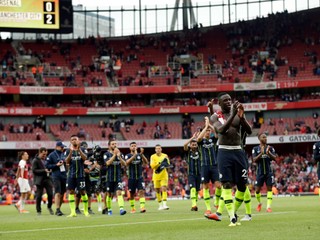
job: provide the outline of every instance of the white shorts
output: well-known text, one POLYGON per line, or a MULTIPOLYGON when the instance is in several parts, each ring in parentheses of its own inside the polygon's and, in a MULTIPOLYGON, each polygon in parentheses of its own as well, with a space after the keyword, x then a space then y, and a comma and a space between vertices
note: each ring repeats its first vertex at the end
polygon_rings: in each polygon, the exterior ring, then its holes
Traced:
POLYGON ((25 179, 20 177, 19 179, 18 177, 18 182, 21 194, 22 193, 30 192, 31 190, 28 179, 25 179))

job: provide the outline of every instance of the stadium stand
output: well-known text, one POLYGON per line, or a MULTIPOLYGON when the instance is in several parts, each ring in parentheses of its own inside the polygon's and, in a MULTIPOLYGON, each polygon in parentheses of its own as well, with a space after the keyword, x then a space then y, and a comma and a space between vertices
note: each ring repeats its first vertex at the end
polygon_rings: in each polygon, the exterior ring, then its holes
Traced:
MULTIPOLYGON (((76 41, 22 41, 14 48, 11 41, 0 41, 1 79, 0 94, 0 106, 13 111, 17 108, 31 109, 61 110, 59 117, 68 117, 62 112, 67 108, 83 109, 105 107, 126 107, 121 114, 136 118, 129 112, 127 107, 136 107, 145 111, 156 107, 177 106, 204 106, 207 100, 215 96, 217 87, 232 86, 226 90, 245 103, 269 103, 282 104, 295 102, 310 103, 318 103, 320 98, 319 89, 320 66, 317 54, 320 49, 317 27, 318 9, 305 13, 290 14, 286 12, 273 14, 266 18, 216 27, 190 30, 186 33, 182 32, 114 39, 89 38, 76 41), (199 69, 190 71, 191 80, 189 86, 181 86, 180 77, 182 70, 173 64, 175 56, 189 55, 201 62, 199 69), (60 94, 20 94, 15 91, 17 86, 63 87, 60 94), (44 71, 18 68, 14 64, 20 55, 29 55, 38 59, 44 71), (235 83, 272 83, 277 82, 277 88, 247 89, 235 90, 235 83), (153 86, 178 86, 177 90, 159 93, 143 90, 153 86), (98 94, 84 94, 91 87, 108 90, 98 94), (301 81, 316 82, 316 84, 299 87, 301 81), (71 88, 77 93, 65 94, 67 88, 71 88), (127 93, 131 87, 138 87, 134 93, 127 93), (12 87, 9 92, 3 91, 3 86, 12 87), (123 87, 123 93, 113 92, 123 87)), ((129 124, 122 123, 127 116, 119 117, 119 127, 110 126, 100 127, 98 123, 100 116, 95 116, 96 123, 67 124, 62 126, 54 114, 45 117, 53 119, 54 123, 47 123, 47 128, 33 128, 33 132, 11 131, 10 125, 15 129, 20 129, 19 118, 24 115, 11 116, 9 110, 1 120, 5 120, 0 135, 3 141, 54 141, 58 139, 67 141, 73 133, 85 141, 101 140, 106 141, 116 136, 118 140, 179 139, 190 138, 192 133, 202 127, 203 123, 199 120, 207 111, 191 113, 192 117, 186 120, 181 118, 182 112, 169 114, 180 115, 175 122, 160 120, 156 122, 147 118, 146 114, 140 114, 148 121, 146 126, 142 127, 142 120, 129 124), (8 115, 12 124, 8 123, 8 115)), ((316 167, 308 152, 279 155, 275 164, 277 189, 281 193, 313 192, 316 186, 316 167)), ((317 118, 309 116, 300 116, 295 106, 285 109, 292 112, 291 118, 282 116, 282 109, 274 108, 267 112, 257 128, 256 134, 263 133, 270 135, 305 134, 314 133, 318 126, 317 118), (269 117, 271 111, 275 117, 269 117)), ((170 173, 170 191, 172 195, 181 194, 181 189, 187 189, 187 170, 182 156, 171 150, 171 157, 174 167, 170 173)), ((2 195, 5 188, 14 191, 13 180, 17 162, 12 152, 10 156, 3 156, 0 162, 4 167, 0 169, 0 186, 2 195), (8 167, 4 166, 9 162, 15 165, 8 167)), ((151 170, 147 166, 145 173, 147 195, 151 196, 152 189, 151 178, 151 170)), ((255 165, 251 163, 250 177, 252 186, 255 176, 255 165)), ((90 115, 86 112, 80 112, 81 117, 86 118, 90 115)), ((319 112, 319 107, 309 107, 311 111, 319 112)), ((31 116, 38 115, 31 112, 31 116)), ((15 191, 14 198, 18 196, 15 191)))

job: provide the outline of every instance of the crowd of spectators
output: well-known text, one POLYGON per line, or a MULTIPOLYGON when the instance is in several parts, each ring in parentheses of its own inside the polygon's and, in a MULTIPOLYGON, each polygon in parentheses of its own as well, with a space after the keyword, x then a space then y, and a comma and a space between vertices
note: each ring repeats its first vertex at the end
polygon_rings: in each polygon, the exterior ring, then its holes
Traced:
POLYGON ((7 141, 9 140, 6 134, 6 133, 13 134, 23 134, 34 133, 35 135, 35 140, 39 141, 41 140, 42 132, 47 130, 46 129, 46 123, 45 119, 43 115, 38 115, 35 119, 31 125, 31 123, 27 123, 15 124, 11 122, 7 125, 0 121, 0 129, 1 137, 0 141, 7 141))
MULTIPOLYGON (((82 86, 100 86, 104 80, 90 75, 91 72, 103 72, 116 87, 119 83, 128 87, 133 84, 146 85, 152 85, 153 81, 147 77, 148 67, 158 69, 160 63, 147 57, 149 50, 158 50, 164 53, 164 57, 168 56, 169 61, 180 55, 187 54, 200 57, 206 46, 211 44, 203 35, 205 31, 198 27, 182 31, 178 33, 165 33, 147 36, 145 35, 131 36, 126 39, 119 40, 119 46, 111 39, 90 36, 86 39, 78 38, 75 43, 66 42, 59 40, 51 39, 47 42, 41 39, 35 40, 39 47, 40 51, 23 46, 23 42, 16 49, 19 54, 37 57, 42 65, 56 66, 53 56, 58 55, 65 60, 65 66, 69 68, 71 73, 62 76, 66 86, 79 86, 78 82, 72 80, 72 75, 82 77, 82 86), (123 63, 129 64, 134 61, 139 63, 134 75, 122 75, 123 71, 122 67, 123 63), (96 51, 92 57, 92 62, 85 61, 86 55, 75 51, 88 46, 92 47, 96 51), (44 43, 52 48, 40 48, 44 43)), ((298 76, 298 71, 304 71, 307 61, 313 64, 313 74, 320 75, 320 64, 317 57, 317 52, 313 50, 313 46, 320 44, 320 40, 313 35, 318 32, 316 21, 313 14, 300 13, 290 14, 286 11, 280 13, 269 14, 267 18, 258 18, 252 21, 240 21, 222 28, 227 39, 226 50, 231 53, 231 58, 220 62, 224 70, 220 75, 219 79, 231 78, 233 83, 238 79, 233 79, 233 72, 238 70, 238 74, 245 74, 250 69, 258 74, 267 73, 270 80, 276 79, 278 67, 286 66, 289 78, 298 76), (300 55, 309 59, 301 62, 299 67, 284 55, 278 53, 281 48, 291 46, 297 43, 305 45, 305 51, 300 55)), ((1 59, 2 69, 13 69, 15 60, 14 55, 11 50, 6 52, 1 59)), ((222 56, 218 56, 214 53, 210 53, 205 67, 212 68, 222 56)), ((174 72, 179 72, 180 68, 167 71, 175 81, 174 72)), ((213 35, 219 30, 213 29, 213 35)), ((18 82, 23 85, 23 80, 18 82)))
POLYGON ((157 120, 155 123, 153 137, 153 139, 171 139, 172 136, 171 133, 168 128, 168 124, 164 122, 163 129, 157 120))

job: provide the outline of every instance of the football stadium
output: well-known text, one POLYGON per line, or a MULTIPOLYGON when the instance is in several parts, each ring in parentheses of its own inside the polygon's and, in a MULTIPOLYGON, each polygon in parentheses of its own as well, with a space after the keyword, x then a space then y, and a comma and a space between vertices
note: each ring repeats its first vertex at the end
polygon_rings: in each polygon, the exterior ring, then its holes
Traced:
POLYGON ((0 238, 47 239, 205 239, 319 239, 318 213, 320 209, 320 62, 317 55, 320 50, 320 2, 316 0, 290 0, 134 1, 28 0, 0 0, 0 238))

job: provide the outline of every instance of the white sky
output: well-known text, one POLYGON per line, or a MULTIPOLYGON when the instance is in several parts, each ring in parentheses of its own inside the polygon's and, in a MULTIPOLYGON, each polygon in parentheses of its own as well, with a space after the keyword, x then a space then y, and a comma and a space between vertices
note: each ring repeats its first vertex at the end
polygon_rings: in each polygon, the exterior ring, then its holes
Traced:
MULTIPOLYGON (((263 0, 260 5, 257 0, 230 0, 230 4, 238 3, 236 12, 234 6, 231 7, 231 22, 242 20, 254 19, 258 16, 265 16, 269 13, 274 12, 282 12, 284 8, 291 12, 320 6, 320 0, 274 0, 271 6, 271 1, 267 2, 263 0), (249 4, 249 7, 245 4, 240 3, 257 2, 249 4)), ((170 30, 171 19, 173 11, 169 10, 168 17, 166 16, 165 11, 158 11, 158 20, 155 21, 154 12, 149 11, 147 18, 142 11, 142 32, 145 33, 161 32, 170 30)), ((97 5, 100 10, 115 9, 121 9, 121 7, 131 9, 135 6, 137 10, 139 7, 139 0, 73 0, 73 5, 81 4, 88 10, 97 9, 97 5)), ((209 13, 208 8, 199 8, 198 10, 194 9, 196 20, 204 26, 216 25, 228 22, 228 11, 227 7, 211 7, 211 13, 209 13)), ((135 17, 134 17, 132 12, 125 12, 124 19, 125 23, 121 27, 120 12, 115 12, 110 16, 115 19, 116 27, 115 26, 117 36, 133 34, 139 34, 138 12, 135 17), (135 20, 135 30, 133 26, 135 20)), ((173 7, 176 1, 174 0, 141 0, 142 10, 146 7, 150 9, 156 6, 159 8, 167 6, 169 7, 173 7)), ((229 0, 192 0, 193 6, 200 6, 207 5, 210 3, 213 5, 226 4, 229 0)), ((178 22, 180 30, 182 23, 181 11, 178 22)), ((183 0, 180 0, 180 7, 182 5, 183 0)))
MULTIPOLYGON (((122 5, 124 7, 128 7, 132 8, 135 5, 137 9, 139 5, 139 0, 115 0, 117 1, 111 0, 73 0, 73 5, 75 5, 82 4, 82 5, 87 7, 87 10, 92 9, 96 9, 98 5, 99 9, 109 9, 109 5, 113 8, 120 9, 122 5)), ((159 7, 164 7, 167 3, 169 7, 175 4, 175 0, 141 0, 141 5, 144 9, 145 6, 152 7, 156 5, 159 7)), ((202 4, 202 5, 210 3, 209 2, 209 0, 207 1, 201 0, 203 1, 198 1, 192 0, 192 4, 196 5, 197 1, 199 5, 202 4)), ((220 3, 224 0, 211 0, 212 4, 214 2, 220 2, 220 3)), ((182 5, 183 0, 180 0, 180 5, 182 5)))
MULTIPOLYGON (((137 8, 139 5, 139 0, 115 0, 117 1, 111 0, 73 0, 73 5, 81 4, 89 9, 96 9, 98 5, 99 9, 109 9, 109 6, 119 8, 123 6, 131 7, 135 5, 137 8)), ((319 0, 285 0, 286 7, 291 8, 295 8, 295 3, 299 9, 306 8, 309 4, 309 8, 318 7, 320 3, 319 0)), ((141 4, 144 8, 144 6, 153 6, 157 5, 158 7, 162 7, 168 4, 168 6, 172 6, 175 4, 175 0, 141 0, 141 4)), ((198 2, 198 5, 205 5, 210 3, 213 4, 219 4, 223 3, 226 4, 229 0, 191 0, 194 7, 198 2)), ((257 0, 230 0, 231 4, 236 2, 238 3, 245 2, 257 2, 257 0)), ((284 6, 281 0, 280 1, 274 0, 275 1, 274 5, 279 5, 284 6)), ((182 5, 183 0, 180 0, 180 5, 182 5)), ((270 5, 270 3, 267 4, 270 5)))
MULTIPOLYGON (((108 9, 109 7, 110 6, 115 7, 126 6, 130 6, 130 7, 134 5, 138 6, 139 4, 139 0, 116 0, 118 1, 110 0, 74 0, 72 1, 74 5, 81 4, 88 7, 92 8, 96 8, 98 5, 100 9, 107 7, 108 9)), ((155 6, 155 5, 159 6, 163 6, 167 4, 170 5, 174 5, 175 1, 176 0, 141 0, 142 7, 143 6, 155 6)), ((288 6, 289 5, 295 5, 295 1, 299 5, 306 3, 306 5, 307 5, 309 1, 309 7, 311 8, 312 7, 319 6, 319 0, 285 0, 288 6)), ((212 5, 217 3, 218 4, 223 2, 227 4, 227 0, 202 0, 198 1, 196 0, 192 0, 193 5, 197 5, 195 4, 198 3, 198 5, 208 4, 210 1, 212 5)), ((247 0, 230 0, 230 4, 235 2, 239 3, 243 2, 247 2, 247 0)), ((248 0, 249 2, 252 1, 258 1, 256 0, 248 0)), ((180 0, 181 5, 183 0, 180 0)))

